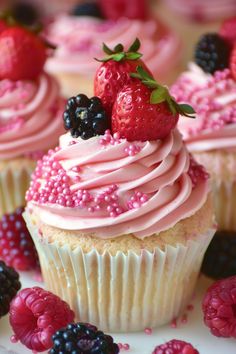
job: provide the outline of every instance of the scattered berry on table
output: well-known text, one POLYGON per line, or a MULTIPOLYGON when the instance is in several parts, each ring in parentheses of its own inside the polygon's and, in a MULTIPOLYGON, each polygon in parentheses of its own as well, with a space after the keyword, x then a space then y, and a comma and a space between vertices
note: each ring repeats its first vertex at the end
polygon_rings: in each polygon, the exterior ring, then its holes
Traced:
POLYGON ((113 50, 108 48, 104 43, 103 50, 107 56, 104 59, 98 60, 102 62, 101 66, 97 70, 95 75, 94 84, 94 91, 95 95, 99 97, 102 101, 104 107, 108 115, 111 116, 112 108, 118 93, 124 86, 135 80, 129 74, 136 71, 137 66, 142 66, 151 76, 151 73, 141 59, 142 55, 139 51, 140 47, 140 42, 137 38, 128 49, 127 51, 124 50, 124 46, 121 44, 116 45, 113 50))
POLYGON ((196 46, 195 51, 195 61, 205 72, 213 74, 216 70, 223 70, 229 66, 230 48, 229 44, 221 36, 216 33, 210 33, 202 36, 196 46))
POLYGON ((206 325, 210 328, 212 334, 218 337, 229 337, 236 338, 236 275, 225 279, 219 280, 209 287, 205 295, 202 303, 202 307, 204 316, 204 321, 206 325))
POLYGON ((175 128, 178 122, 179 114, 183 114, 189 117, 195 112, 190 106, 184 104, 179 106, 170 95, 167 88, 157 83, 142 67, 137 67, 137 73, 132 74, 135 80, 126 85, 119 91, 114 104, 112 112, 112 133, 119 133, 121 138, 125 138, 129 141, 133 141, 137 140, 142 141, 161 139, 167 137, 171 130, 175 128))
POLYGON ((93 97, 89 99, 86 95, 80 94, 75 97, 72 97, 68 100, 66 110, 63 117, 64 121, 64 126, 66 130, 70 130, 72 136, 77 138, 79 136, 83 139, 88 139, 94 136, 99 135, 103 135, 106 130, 110 128, 110 121, 108 118, 101 101, 99 97, 93 97))
POLYGON ((49 353, 52 354, 65 354, 69 353, 94 354, 115 354, 119 353, 119 349, 118 345, 114 343, 112 337, 103 333, 103 332, 98 330, 95 326, 85 323, 77 323, 73 324, 70 324, 66 327, 56 332, 53 336, 53 346, 49 353))
POLYGON ((202 272, 206 275, 215 279, 220 279, 236 275, 236 232, 218 231, 213 238, 205 254, 202 267, 202 272))
POLYGON ((75 16, 88 16, 100 18, 103 18, 99 4, 94 2, 85 2, 81 4, 77 4, 72 10, 71 14, 75 16))
POLYGON ((39 268, 39 264, 37 252, 35 248, 34 244, 22 215, 24 208, 19 208, 13 213, 2 216, 0 220, 0 259, 4 260, 7 265, 21 271, 25 271, 39 268))
POLYGON ((40 37, 26 29, 18 26, 12 26, 0 33, 0 50, 1 54, 0 59, 0 79, 7 79, 15 81, 20 80, 32 80, 36 79, 42 71, 46 58, 46 45, 40 37))
POLYGON ((32 288, 26 288, 20 291, 10 304, 10 323, 16 337, 23 344, 28 348, 39 352, 47 350, 51 348, 53 344, 52 339, 52 335, 59 329, 74 321, 74 313, 70 308, 68 304, 52 293, 38 287, 34 287, 32 288))
POLYGON ((169 341, 164 344, 157 346, 152 353, 153 354, 199 354, 199 353, 190 343, 180 340, 174 339, 169 341))
POLYGON ((14 297, 17 293, 17 291, 21 288, 21 284, 19 280, 19 275, 13 268, 9 267, 2 261, 0 261, 0 318, 8 313, 10 308, 10 303, 14 297))

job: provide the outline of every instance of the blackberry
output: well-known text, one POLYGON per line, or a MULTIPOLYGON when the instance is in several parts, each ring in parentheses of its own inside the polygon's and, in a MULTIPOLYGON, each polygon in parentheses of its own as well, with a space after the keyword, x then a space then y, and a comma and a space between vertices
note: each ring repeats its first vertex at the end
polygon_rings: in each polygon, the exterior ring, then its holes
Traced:
POLYGON ((71 97, 67 103, 66 110, 63 117, 64 121, 64 126, 66 130, 70 130, 72 136, 76 138, 80 136, 83 139, 88 139, 94 136, 104 134, 106 130, 110 128, 110 123, 101 101, 99 97, 92 97, 90 100, 86 95, 80 94, 75 97, 71 97))
POLYGON ((228 277, 236 275, 236 232, 218 231, 213 238, 206 252, 203 263, 202 268, 202 272, 206 275, 215 279, 219 279, 228 277))
POLYGON ((71 13, 72 15, 77 16, 88 16, 100 18, 104 18, 103 17, 102 13, 98 4, 94 2, 84 2, 86 3, 79 4, 74 7, 71 13))
POLYGON ((13 268, 6 266, 6 264, 2 261, 0 261, 0 318, 8 313, 10 308, 10 303, 12 299, 13 299, 17 292, 21 287, 21 283, 19 281, 19 275, 13 268))
POLYGON ((196 46, 195 51, 195 61, 205 72, 213 74, 216 70, 222 70, 229 66, 230 50, 229 44, 222 38, 216 33, 210 33, 202 36, 196 46))
POLYGON ((113 338, 110 336, 105 334, 101 331, 97 330, 95 326, 85 323, 78 323, 74 324, 70 324, 65 328, 58 331, 52 337, 54 345, 53 346, 49 353, 52 354, 65 354, 69 353, 74 354, 115 354, 119 353, 119 349, 118 345, 113 342, 113 338))

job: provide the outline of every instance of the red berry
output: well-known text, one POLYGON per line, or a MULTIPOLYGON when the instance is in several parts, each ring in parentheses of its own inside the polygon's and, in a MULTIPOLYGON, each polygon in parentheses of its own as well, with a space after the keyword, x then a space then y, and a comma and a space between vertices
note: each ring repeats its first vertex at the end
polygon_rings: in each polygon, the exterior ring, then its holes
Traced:
POLYGON ((124 60, 117 62, 112 60, 104 63, 98 68, 95 76, 94 85, 94 91, 95 95, 101 99, 104 106, 108 115, 111 115, 113 105, 115 101, 117 95, 120 90, 126 85, 135 80, 130 77, 130 73, 136 72, 137 66, 142 66, 149 74, 150 72, 144 63, 140 60, 124 60))
POLYGON ((38 256, 34 244, 27 228, 24 220, 22 216, 23 208, 18 208, 14 213, 3 216, 0 221, 0 259, 4 260, 7 265, 21 271, 25 271, 39 267, 38 256))
POLYGON ((230 18, 224 21, 221 27, 219 32, 220 36, 224 38, 226 40, 231 44, 233 45, 236 40, 236 16, 231 18, 230 18))
POLYGON ((210 328, 212 334, 218 337, 231 337, 236 338, 236 276, 235 276, 217 281, 213 285, 209 287, 205 296, 202 303, 202 307, 204 315, 204 321, 206 325, 210 328))
POLYGON ((8 27, 5 21, 1 19, 0 20, 0 34, 5 30, 8 28, 8 27))
POLYGON ((34 34, 23 28, 19 27, 9 27, 0 34, 0 79, 7 79, 15 81, 27 79, 32 80, 37 78, 42 71, 44 64, 46 60, 46 48, 44 43, 42 39, 34 34))
POLYGON ((236 41, 235 44, 231 52, 230 61, 230 67, 231 73, 235 81, 236 79, 236 41))
POLYGON ((118 94, 113 107, 112 116, 112 133, 118 132, 122 138, 125 138, 129 141, 133 141, 138 140, 143 141, 161 139, 165 138, 176 125, 178 120, 179 115, 177 112, 174 116, 170 110, 168 104, 164 102, 157 104, 151 104, 150 101, 151 90, 143 84, 137 80, 124 87, 118 94))
POLYGON ((10 323, 17 338, 28 348, 39 352, 47 350, 53 346, 52 335, 61 328, 66 326, 74 320, 74 312, 70 309, 68 304, 55 295, 38 287, 34 287, 32 288, 26 288, 19 292, 12 302, 10 308, 10 323))
POLYGON ((181 340, 173 339, 166 343, 158 346, 155 348, 152 354, 199 354, 199 352, 189 343, 181 340))
POLYGON ((100 5, 103 13, 105 17, 112 20, 116 20, 120 18, 121 17, 126 17, 132 19, 137 19, 144 20, 147 16, 147 4, 146 0, 109 0, 110 1, 104 0, 100 0, 100 5))

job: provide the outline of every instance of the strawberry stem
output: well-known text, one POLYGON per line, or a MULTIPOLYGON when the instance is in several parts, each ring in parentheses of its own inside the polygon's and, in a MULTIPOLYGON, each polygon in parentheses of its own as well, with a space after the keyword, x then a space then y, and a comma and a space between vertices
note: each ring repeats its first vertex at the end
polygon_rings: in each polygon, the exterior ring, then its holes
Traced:
POLYGON ((138 51, 140 47, 141 44, 138 38, 136 38, 127 51, 124 50, 124 46, 122 44, 118 44, 112 49, 108 47, 104 42, 103 45, 103 49, 104 53, 108 56, 102 59, 98 59, 96 58, 94 59, 100 62, 106 62, 112 60, 119 62, 123 60, 137 60, 141 58, 142 54, 138 51))
POLYGON ((192 107, 190 105, 186 104, 178 104, 175 100, 170 94, 167 87, 161 85, 140 66, 137 66, 136 71, 136 73, 132 73, 129 75, 133 78, 139 79, 143 84, 152 90, 150 97, 150 103, 153 104, 158 104, 163 102, 167 103, 170 110, 173 114, 174 115, 178 113, 184 116, 191 118, 195 118, 194 114, 196 113, 192 107))

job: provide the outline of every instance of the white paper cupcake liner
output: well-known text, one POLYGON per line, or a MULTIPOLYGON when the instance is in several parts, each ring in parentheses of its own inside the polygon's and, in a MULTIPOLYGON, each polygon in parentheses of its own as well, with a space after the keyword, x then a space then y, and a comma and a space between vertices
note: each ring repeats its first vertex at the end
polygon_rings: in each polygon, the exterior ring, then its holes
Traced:
POLYGON ((101 255, 95 249, 85 254, 80 247, 72 250, 67 244, 62 246, 58 242, 48 243, 45 235, 41 236, 30 220, 30 215, 26 212, 24 216, 38 251, 44 279, 47 289, 51 291, 67 301, 76 314, 76 320, 93 323, 104 331, 121 332, 140 331, 147 327, 154 327, 162 325, 177 317, 191 299, 203 257, 207 247, 216 230, 210 229, 206 234, 197 236, 195 241, 189 240, 185 246, 180 244, 175 247, 167 245, 164 251, 157 248, 153 253, 144 250, 140 255, 130 251, 126 255, 120 251, 114 257, 107 252, 101 255))
POLYGON ((17 167, 12 164, 7 165, 2 169, 0 171, 0 217, 5 214, 13 212, 17 208, 25 205, 25 194, 29 186, 31 178, 31 175, 35 166, 34 162, 30 163, 26 163, 22 158, 22 164, 17 164, 17 167))
POLYGON ((214 201, 214 206, 217 224, 218 224, 218 229, 221 230, 236 231, 236 181, 225 181, 220 180, 216 181, 212 181, 212 189, 214 201))

